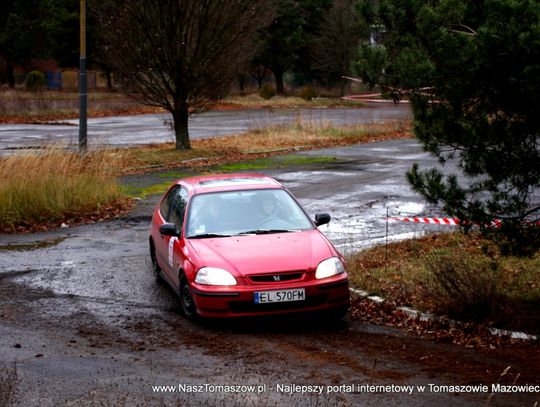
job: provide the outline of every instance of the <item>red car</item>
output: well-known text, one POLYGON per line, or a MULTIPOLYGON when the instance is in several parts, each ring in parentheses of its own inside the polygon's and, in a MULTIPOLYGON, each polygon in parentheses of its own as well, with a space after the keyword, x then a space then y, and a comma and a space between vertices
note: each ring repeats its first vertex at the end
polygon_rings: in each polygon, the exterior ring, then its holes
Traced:
POLYGON ((274 179, 258 174, 227 174, 188 178, 176 181, 164 196, 153 213, 149 243, 153 269, 158 279, 164 279, 179 296, 182 310, 188 318, 203 317, 237 317, 327 311, 341 319, 349 307, 348 277, 342 257, 317 227, 330 221, 329 214, 317 214, 313 222, 288 191, 274 179))

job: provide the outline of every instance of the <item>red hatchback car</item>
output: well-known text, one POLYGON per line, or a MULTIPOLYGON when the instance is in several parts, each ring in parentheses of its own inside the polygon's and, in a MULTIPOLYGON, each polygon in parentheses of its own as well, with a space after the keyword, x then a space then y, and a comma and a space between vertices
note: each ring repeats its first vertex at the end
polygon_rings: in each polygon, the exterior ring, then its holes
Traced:
POLYGON ((165 280, 179 296, 182 310, 187 317, 237 317, 327 311, 333 316, 341 318, 349 307, 348 277, 342 257, 317 227, 330 221, 329 214, 317 214, 313 222, 288 191, 274 179, 258 174, 229 174, 188 178, 176 181, 164 196, 153 213, 149 242, 151 259, 156 277, 165 280))

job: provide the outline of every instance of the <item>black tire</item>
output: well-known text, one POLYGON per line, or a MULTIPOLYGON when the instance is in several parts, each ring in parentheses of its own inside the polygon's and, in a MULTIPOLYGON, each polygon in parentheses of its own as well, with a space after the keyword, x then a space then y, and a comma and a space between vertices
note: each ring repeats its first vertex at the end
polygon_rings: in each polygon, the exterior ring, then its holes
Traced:
POLYGON ((155 249, 152 240, 150 242, 150 255, 152 267, 152 271, 154 275, 156 282, 161 283, 159 284, 163 283, 163 279, 161 275, 161 269, 157 261, 157 259, 155 249))
POLYGON ((181 275, 180 279, 179 290, 179 298, 181 309, 185 317, 190 320, 196 320, 198 317, 197 311, 195 305, 189 285, 185 276, 181 275))
POLYGON ((349 309, 349 306, 343 306, 326 312, 326 313, 323 317, 323 318, 327 324, 328 323, 332 325, 334 324, 338 325, 344 323, 343 319, 344 319, 349 309))

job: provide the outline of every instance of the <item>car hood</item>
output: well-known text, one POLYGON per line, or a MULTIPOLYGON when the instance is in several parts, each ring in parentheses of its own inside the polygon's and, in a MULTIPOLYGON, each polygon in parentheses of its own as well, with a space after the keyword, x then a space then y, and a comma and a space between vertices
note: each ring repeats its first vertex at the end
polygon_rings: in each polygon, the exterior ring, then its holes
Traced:
POLYGON ((268 273, 273 272, 305 270, 314 269, 323 260, 335 255, 325 237, 318 230, 260 235, 250 235, 219 238, 193 239, 189 241, 199 258, 199 267, 207 266, 223 268, 239 276, 268 273))

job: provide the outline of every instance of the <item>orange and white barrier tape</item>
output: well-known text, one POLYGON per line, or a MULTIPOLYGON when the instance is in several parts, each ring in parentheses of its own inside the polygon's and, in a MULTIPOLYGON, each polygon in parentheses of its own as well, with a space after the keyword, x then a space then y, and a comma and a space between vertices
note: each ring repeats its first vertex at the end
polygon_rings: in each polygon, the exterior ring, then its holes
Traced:
MULTIPOLYGON (((386 220, 395 221, 401 221, 415 223, 423 223, 430 224, 445 225, 456 226, 460 224, 467 223, 471 222, 462 221, 457 218, 439 218, 411 217, 390 217, 386 220)), ((492 227, 500 227, 502 223, 501 220, 495 220, 490 223, 492 227)))
MULTIPOLYGON (((468 221, 462 221, 457 218, 443 218, 439 217, 435 218, 417 217, 389 217, 385 220, 392 221, 400 221, 414 223, 421 223, 443 225, 456 226, 462 224, 472 224, 468 221)), ((492 227, 499 227, 502 225, 502 221, 498 219, 491 221, 489 225, 492 227)), ((534 225, 540 228, 540 220, 535 222, 526 222, 525 224, 529 226, 534 225)))
POLYGON ((413 217, 390 217, 386 220, 395 221, 401 221, 415 223, 440 224, 438 225, 456 225, 460 224, 460 220, 456 218, 435 218, 413 217))

